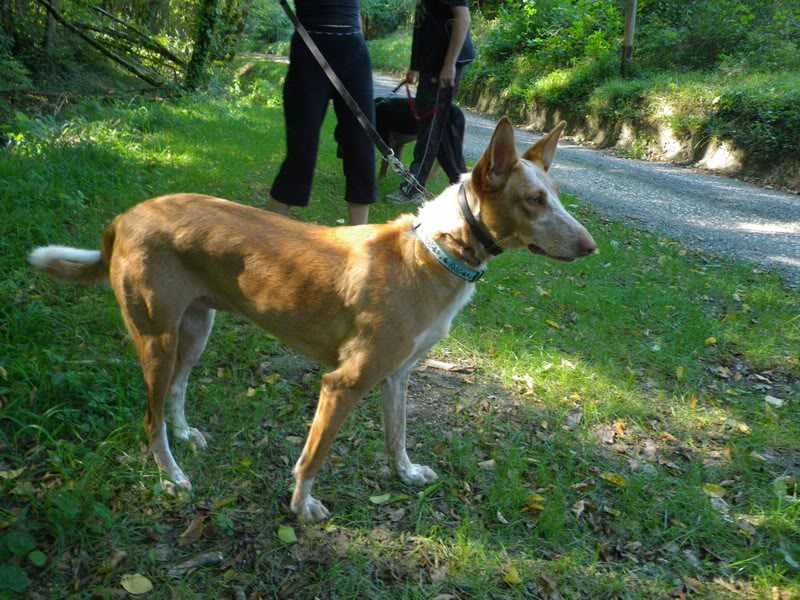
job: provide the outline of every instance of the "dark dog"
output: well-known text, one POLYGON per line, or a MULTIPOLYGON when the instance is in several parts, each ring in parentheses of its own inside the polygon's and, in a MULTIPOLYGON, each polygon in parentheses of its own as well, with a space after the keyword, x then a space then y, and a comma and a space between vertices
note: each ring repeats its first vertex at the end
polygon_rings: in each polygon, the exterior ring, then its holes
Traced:
MULTIPOLYGON (((396 157, 402 162, 403 148, 405 144, 416 141, 417 133, 417 121, 406 98, 396 97, 392 98, 379 98, 375 100, 376 131, 393 151, 396 157)), ((456 128, 459 134, 459 139, 463 139, 465 126, 465 119, 462 111, 455 104, 450 104, 448 118, 449 126, 456 128)), ((333 135, 337 143, 337 157, 342 159, 342 152, 340 144, 340 133, 338 123, 333 135)), ((389 164, 382 160, 379 176, 381 178, 385 177, 389 164)))

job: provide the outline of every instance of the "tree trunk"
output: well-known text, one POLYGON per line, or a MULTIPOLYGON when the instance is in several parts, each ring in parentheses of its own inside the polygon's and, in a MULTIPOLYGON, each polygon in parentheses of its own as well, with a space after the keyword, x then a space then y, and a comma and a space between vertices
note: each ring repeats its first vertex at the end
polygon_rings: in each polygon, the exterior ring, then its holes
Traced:
POLYGON ((219 0, 202 0, 198 11, 197 30, 193 51, 186 73, 184 84, 188 89, 193 90, 198 88, 205 82, 207 75, 206 71, 211 53, 215 27, 217 19, 219 0))
POLYGON ((623 49, 621 71, 623 77, 627 77, 630 73, 632 62, 633 45, 635 25, 637 5, 637 0, 627 0, 627 8, 625 24, 625 28, 623 49))
MULTIPOLYGON (((56 50, 56 20, 54 17, 52 12, 48 11, 47 15, 47 26, 45 40, 45 45, 46 57, 51 66, 55 58, 56 50)), ((58 10, 58 0, 51 0, 51 4, 55 10, 58 10)))

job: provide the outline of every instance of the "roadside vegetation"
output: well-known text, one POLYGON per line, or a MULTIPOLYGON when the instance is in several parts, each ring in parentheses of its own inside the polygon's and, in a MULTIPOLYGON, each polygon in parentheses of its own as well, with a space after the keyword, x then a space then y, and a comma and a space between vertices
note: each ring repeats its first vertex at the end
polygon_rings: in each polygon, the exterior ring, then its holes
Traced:
MULTIPOLYGON (((391 472, 383 451, 379 399, 374 393, 362 402, 341 433, 317 486, 335 516, 325 525, 300 526, 288 514, 291 472, 313 411, 321 372, 262 332, 228 315, 221 315, 208 349, 194 373, 187 406, 190 422, 210 435, 208 453, 175 444, 176 455, 196 486, 193 495, 173 498, 162 493, 141 425, 145 395, 136 359, 109 289, 62 285, 29 271, 24 256, 34 246, 51 242, 93 248, 111 217, 144 198, 175 191, 200 191, 261 207, 282 155, 281 65, 255 61, 226 89, 167 102, 145 100, 84 100, 52 118, 19 118, 10 128, 11 145, 0 158, 0 191, 5 217, 0 224, 0 591, 34 598, 115 597, 125 588, 153 585, 152 597, 251 597, 428 598, 449 594, 463 598, 647 598, 702 594, 717 598, 791 597, 799 592, 800 530, 798 494, 800 297, 769 274, 683 249, 674 242, 605 220, 576 198, 563 198, 596 237, 601 254, 570 266, 519 253, 497 258, 450 335, 412 377, 409 445, 415 458, 438 470, 441 480, 421 492, 404 487, 391 472), (213 564, 187 572, 180 565, 201 555, 213 564)), ((332 138, 333 117, 325 124, 311 205, 296 217, 335 226, 344 218, 343 181, 332 138)), ((400 209, 378 203, 371 220, 391 219, 400 209)), ((398 186, 392 175, 381 183, 384 192, 398 186)))
POLYGON ((506 96, 522 111, 532 108, 569 110, 571 114, 597 117, 611 124, 667 124, 681 137, 693 136, 701 143, 727 139, 765 165, 788 157, 797 158, 800 139, 800 7, 797 3, 760 0, 671 0, 639 3, 632 77, 620 78, 621 35, 624 28, 624 3, 609 1, 555 1, 547 2, 503 2, 481 3, 481 18, 476 21, 481 53, 464 82, 465 93, 506 96))

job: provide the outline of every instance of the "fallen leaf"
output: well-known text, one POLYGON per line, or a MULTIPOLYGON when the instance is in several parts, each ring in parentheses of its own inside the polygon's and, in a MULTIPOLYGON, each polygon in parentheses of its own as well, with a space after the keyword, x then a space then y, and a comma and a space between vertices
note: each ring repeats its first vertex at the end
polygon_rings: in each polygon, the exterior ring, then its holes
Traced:
POLYGON ((696 579, 687 577, 684 581, 687 588, 696 593, 703 593, 705 590, 705 585, 701 582, 696 579))
POLYGON ((122 587, 129 593, 132 595, 143 595, 153 590, 153 585, 151 581, 143 575, 138 573, 123 575, 120 582, 122 587))
POLYGON ((683 380, 685 370, 683 366, 677 366, 675 372, 677 381, 678 380, 683 380))
POLYGON ((167 575, 174 578, 183 576, 201 567, 214 565, 222 563, 225 559, 220 551, 212 551, 197 556, 176 566, 172 567, 168 570, 167 575))
POLYGON ((616 433, 612 425, 607 424, 597 427, 594 433, 597 438, 603 443, 608 444, 612 444, 614 440, 616 433))
POLYGON ((624 478, 617 474, 610 472, 604 472, 600 474, 601 478, 618 487, 625 487, 626 483, 624 478))
POLYGON ((271 375, 267 376, 266 375, 263 379, 265 383, 271 385, 276 383, 281 380, 281 377, 279 373, 272 373, 271 375))
POLYGON ((506 583, 513 586, 519 585, 521 582, 521 578, 518 570, 516 567, 510 566, 506 571, 503 578, 506 583))
POLYGON ((181 547, 190 545, 198 541, 202 537, 205 527, 206 515, 202 515, 200 516, 195 516, 187 528, 178 538, 177 545, 181 547))
POLYGON ((218 500, 213 503, 210 510, 213 512, 215 512, 229 505, 236 503, 238 499, 238 496, 229 496, 218 500))
POLYGON ((548 326, 556 330, 561 330, 561 326, 556 322, 552 320, 547 320, 546 323, 548 326))
POLYGON ((565 427, 570 430, 573 430, 578 427, 578 426, 582 420, 583 415, 583 411, 576 411, 569 414, 565 417, 565 427))
POLYGON ((256 389, 251 387, 250 387, 247 389, 246 396, 251 398, 255 396, 256 394, 256 389))
POLYGON ((582 500, 578 500, 572 507, 571 511, 578 519, 582 515, 586 508, 586 501, 582 500))
POLYGON ((479 463, 479 467, 484 470, 494 470, 496 467, 496 462, 494 459, 490 459, 479 463))
POLYGON ((291 544, 297 542, 296 534, 292 526, 284 525, 280 525, 277 531, 277 535, 280 541, 285 544, 291 544))
POLYGON ((428 368, 452 372, 470 373, 475 370, 473 367, 468 365, 460 365, 453 363, 446 362, 433 359, 429 359, 424 361, 419 365, 418 370, 424 370, 428 368))
POLYGON ((712 336, 708 337, 704 342, 704 346, 709 347, 716 346, 717 342, 716 338, 712 336))
POLYGON ((303 437, 297 436, 289 435, 291 436, 286 436, 286 441, 290 443, 295 445, 299 445, 303 443, 304 439, 303 437))
POLYGON ((523 508, 523 512, 539 512, 544 510, 544 506, 545 498, 540 495, 532 495, 527 498, 526 502, 526 506, 523 508))
POLYGON ((402 507, 394 511, 391 511, 388 516, 390 521, 395 522, 401 521, 405 514, 405 509, 402 507))
POLYGON ((10 480, 15 479, 25 471, 25 467, 13 470, 0 471, 0 479, 10 480))
POLYGON ((707 495, 717 498, 721 498, 728 492, 724 488, 718 485, 710 483, 703 484, 703 489, 707 495))
POLYGON ((526 375, 520 376, 516 375, 512 376, 512 380, 520 383, 524 383, 529 390, 532 390, 534 386, 534 379, 528 374, 524 374, 526 375))
POLYGON ((391 493, 386 493, 386 494, 374 496, 369 497, 370 502, 374 504, 379 505, 385 504, 389 502, 391 498, 391 493))

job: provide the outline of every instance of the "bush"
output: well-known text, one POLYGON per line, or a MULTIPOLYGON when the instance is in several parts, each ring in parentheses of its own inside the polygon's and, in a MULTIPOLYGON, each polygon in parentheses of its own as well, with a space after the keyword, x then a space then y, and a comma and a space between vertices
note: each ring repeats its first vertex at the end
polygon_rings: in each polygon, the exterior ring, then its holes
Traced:
POLYGON ((266 45, 287 39, 291 34, 294 28, 278 2, 274 0, 258 0, 252 5, 243 36, 243 45, 244 49, 253 51, 260 50, 266 45))
POLYGON ((366 39, 370 40, 384 37, 394 32, 402 26, 410 27, 413 20, 415 5, 415 0, 362 0, 360 3, 363 28, 366 39))
POLYGON ((797 156, 800 151, 800 75, 780 77, 779 81, 774 77, 756 78, 745 85, 733 87, 724 91, 719 98, 717 111, 712 120, 712 125, 720 138, 733 140, 739 145, 746 149, 758 160, 768 162, 791 156, 797 156))

